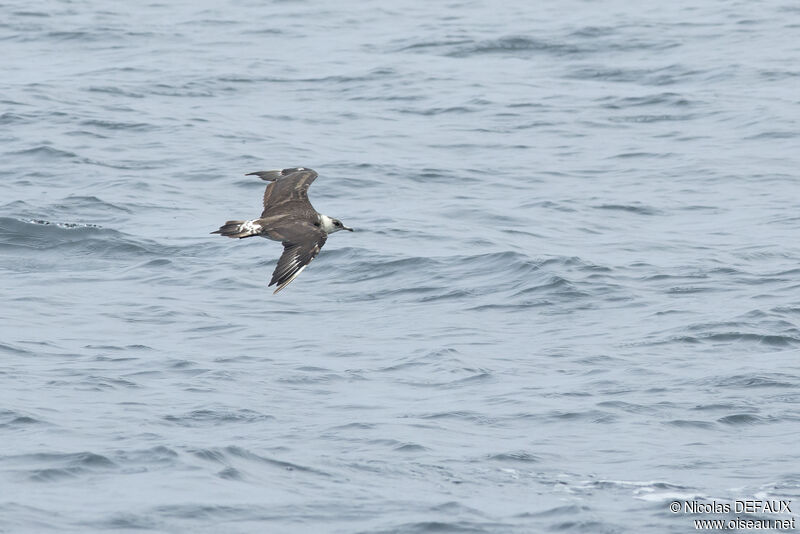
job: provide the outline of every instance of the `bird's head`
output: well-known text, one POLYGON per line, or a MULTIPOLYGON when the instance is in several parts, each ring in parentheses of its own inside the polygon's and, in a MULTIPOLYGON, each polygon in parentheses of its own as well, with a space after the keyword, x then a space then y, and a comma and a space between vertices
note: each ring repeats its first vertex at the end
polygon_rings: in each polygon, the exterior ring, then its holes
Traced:
POLYGON ((328 234, 329 234, 343 230, 354 231, 353 229, 348 227, 343 224, 340 220, 323 215, 322 214, 321 221, 323 230, 328 234))

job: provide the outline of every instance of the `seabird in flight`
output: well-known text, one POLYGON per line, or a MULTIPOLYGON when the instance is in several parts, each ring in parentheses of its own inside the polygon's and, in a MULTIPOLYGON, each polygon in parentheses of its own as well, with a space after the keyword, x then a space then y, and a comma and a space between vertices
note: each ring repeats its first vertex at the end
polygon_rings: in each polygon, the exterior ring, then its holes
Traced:
POLYGON ((276 293, 284 288, 299 275, 316 256, 324 245, 329 234, 342 230, 354 231, 338 220, 319 213, 312 206, 307 195, 307 190, 318 175, 314 170, 301 167, 278 170, 254 172, 246 175, 255 175, 266 181, 272 182, 267 186, 264 196, 264 209, 259 219, 245 221, 229 221, 211 234, 219 234, 232 238, 242 238, 258 236, 282 242, 284 249, 268 286, 277 284, 276 293))

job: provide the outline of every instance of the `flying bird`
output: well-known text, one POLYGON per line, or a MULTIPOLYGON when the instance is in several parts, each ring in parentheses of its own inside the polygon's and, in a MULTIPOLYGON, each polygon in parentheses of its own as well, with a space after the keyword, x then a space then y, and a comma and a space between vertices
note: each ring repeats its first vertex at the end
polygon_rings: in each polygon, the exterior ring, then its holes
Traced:
POLYGON ((236 220, 228 221, 217 230, 211 233, 239 239, 256 236, 282 242, 284 250, 273 273, 269 286, 277 284, 274 294, 280 291, 296 278, 319 253, 329 234, 342 230, 354 231, 337 219, 318 213, 311 204, 307 195, 308 188, 319 175, 314 170, 301 167, 256 172, 245 174, 249 176, 254 175, 270 183, 266 188, 263 201, 264 209, 260 218, 246 221, 236 220))

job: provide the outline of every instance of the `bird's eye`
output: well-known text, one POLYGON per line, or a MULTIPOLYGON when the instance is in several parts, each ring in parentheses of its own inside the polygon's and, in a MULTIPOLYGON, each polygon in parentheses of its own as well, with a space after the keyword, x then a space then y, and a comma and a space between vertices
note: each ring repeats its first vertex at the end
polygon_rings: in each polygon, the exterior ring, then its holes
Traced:
POLYGON ((341 223, 337 221, 337 222, 334 223, 336 227, 341 227, 341 223))

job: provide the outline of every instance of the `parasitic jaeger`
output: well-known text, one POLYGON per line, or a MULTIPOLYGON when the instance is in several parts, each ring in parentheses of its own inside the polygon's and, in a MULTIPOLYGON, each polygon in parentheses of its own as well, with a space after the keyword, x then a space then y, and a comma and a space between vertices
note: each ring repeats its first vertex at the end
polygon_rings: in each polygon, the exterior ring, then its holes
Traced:
POLYGON ((255 236, 259 236, 282 242, 284 249, 268 286, 278 284, 274 294, 280 291, 298 276, 316 256, 324 245, 329 234, 342 230, 353 231, 338 220, 319 213, 312 206, 307 195, 308 188, 319 175, 314 170, 301 167, 248 173, 270 182, 264 194, 264 209, 259 219, 244 221, 228 221, 217 230, 211 233, 239 239, 255 236))

